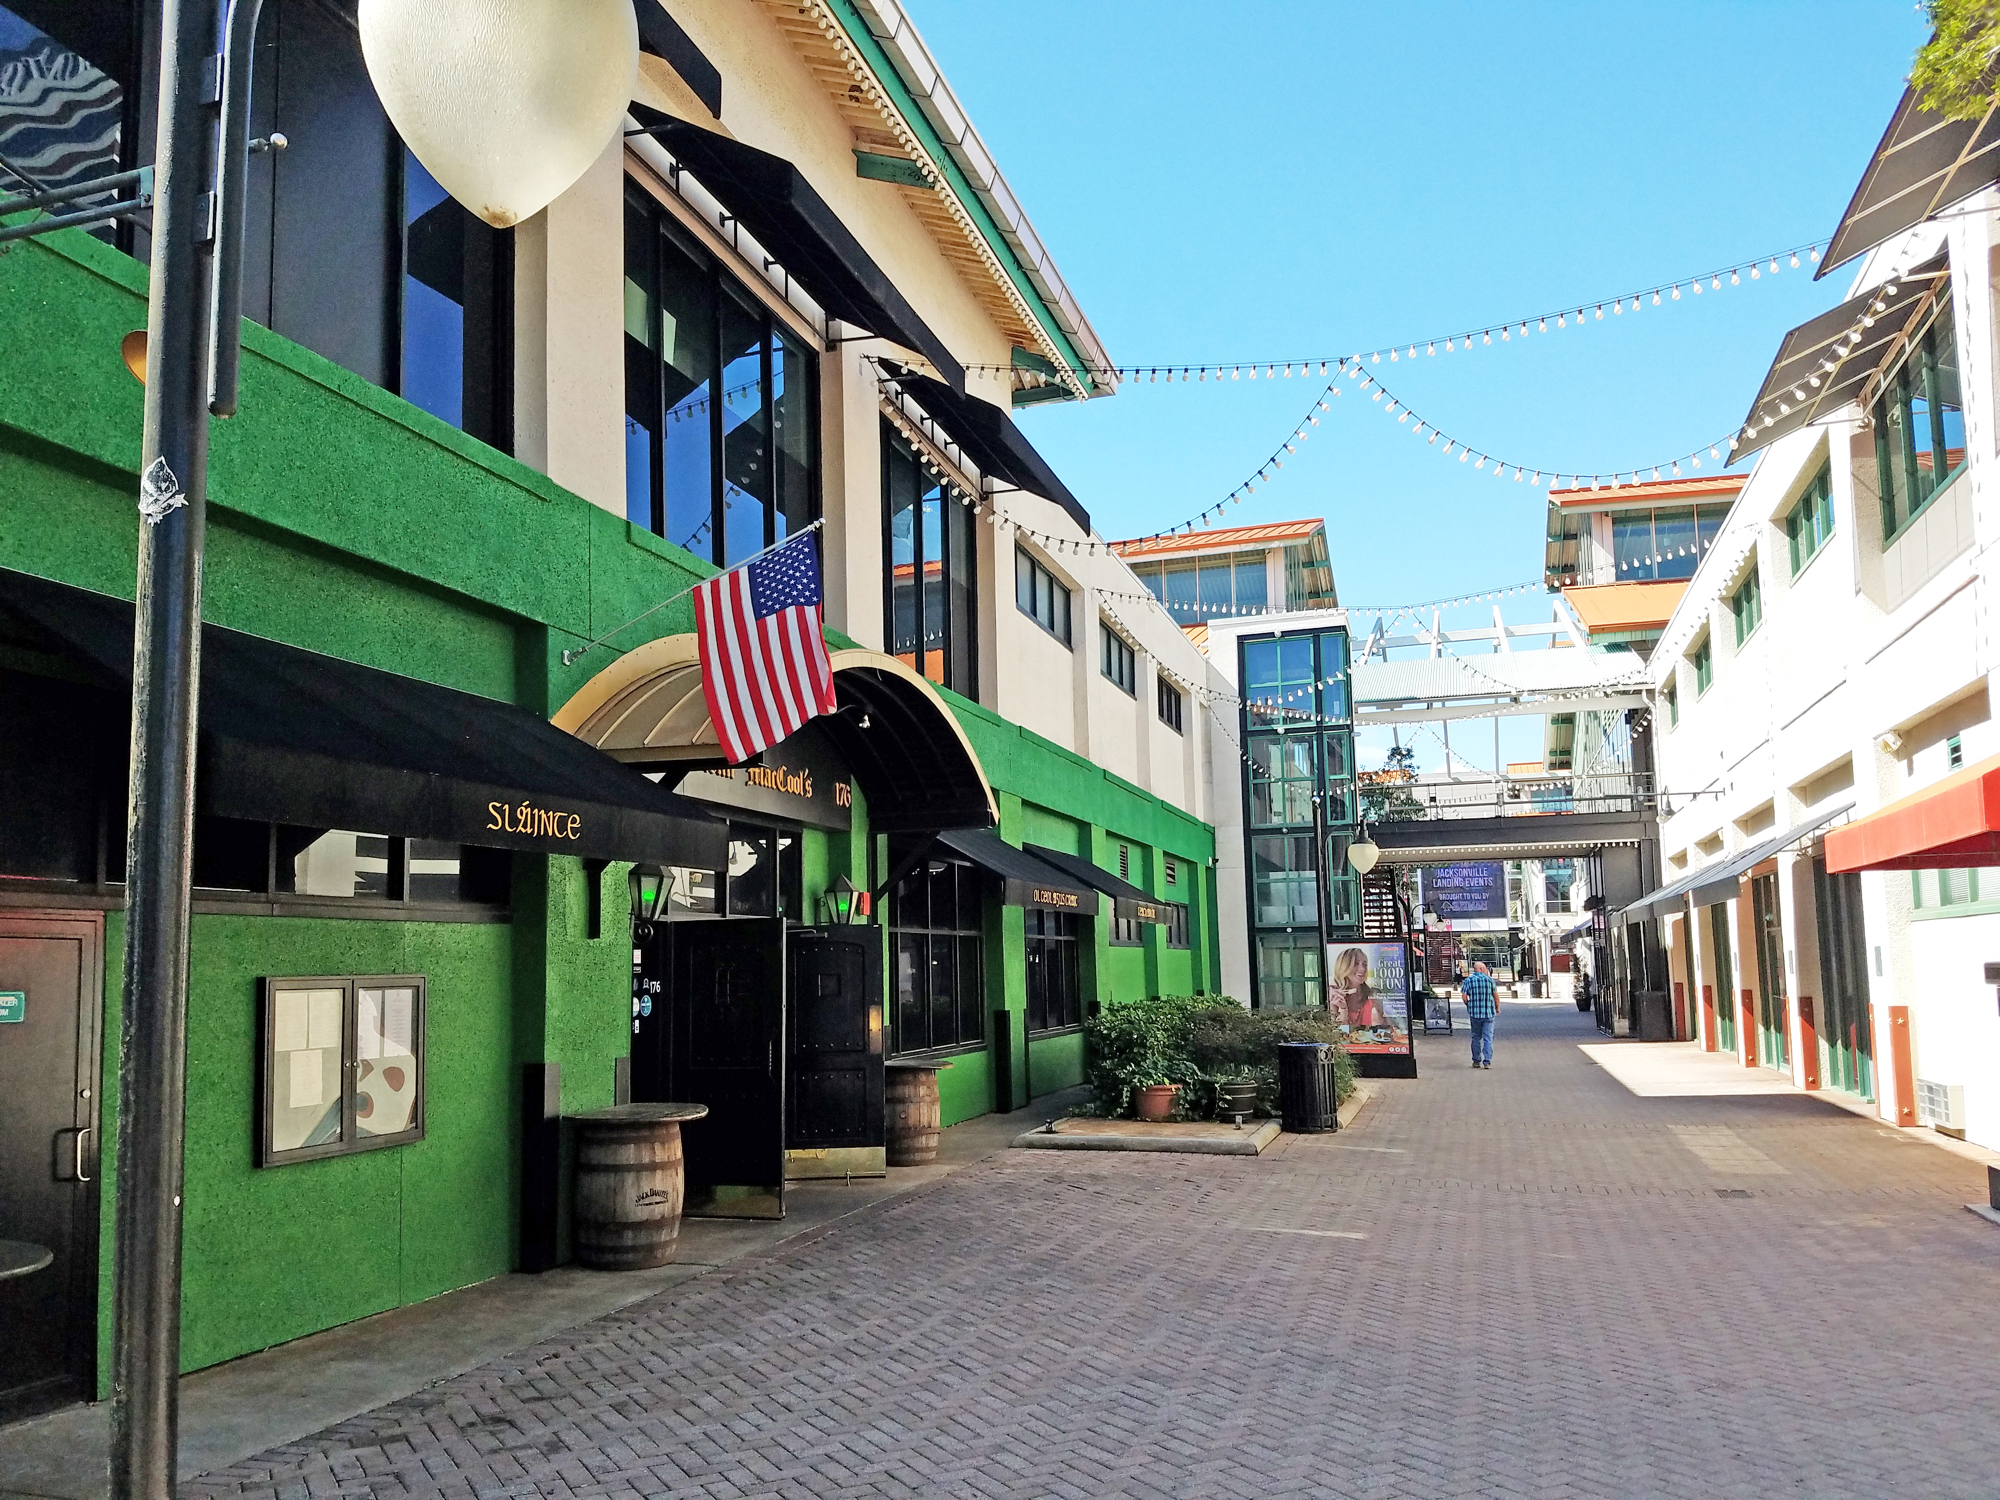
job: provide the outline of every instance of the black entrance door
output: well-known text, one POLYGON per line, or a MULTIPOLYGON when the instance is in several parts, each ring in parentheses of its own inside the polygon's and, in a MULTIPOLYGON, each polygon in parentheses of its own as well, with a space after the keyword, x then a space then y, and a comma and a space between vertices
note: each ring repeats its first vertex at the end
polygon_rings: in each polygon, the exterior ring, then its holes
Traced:
POLYGON ((671 938, 671 975, 664 998, 670 1031, 667 1093, 672 1101, 707 1104, 709 1117, 683 1129, 687 1194, 685 1212, 697 1216, 770 1218, 783 1217, 785 1065, 785 921, 781 918, 674 923, 671 938))
POLYGON ((884 1044, 879 929, 863 928, 794 931, 789 939, 789 1011, 790 1017, 788 1146, 798 1152, 884 1145, 884 1044))
POLYGON ((96 1083, 102 942, 101 920, 94 915, 0 916, 0 1238, 44 1247, 54 1254, 46 1269, 0 1281, 0 1422, 90 1396, 94 1378, 97 1276, 96 1083))

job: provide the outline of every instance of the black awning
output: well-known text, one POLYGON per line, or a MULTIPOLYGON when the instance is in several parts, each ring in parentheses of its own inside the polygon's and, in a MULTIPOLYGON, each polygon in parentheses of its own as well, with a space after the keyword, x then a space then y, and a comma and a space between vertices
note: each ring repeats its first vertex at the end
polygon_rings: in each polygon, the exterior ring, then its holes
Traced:
POLYGON ((1891 239, 2000 179, 2000 110, 1990 109, 1981 120, 1952 121, 1919 107, 1913 90, 1906 90, 1821 260, 1816 278, 1891 239))
POLYGON ((958 829, 938 833, 938 841, 1003 880, 1003 901, 1010 905, 1050 909, 1084 915, 1097 915, 1102 908, 1098 893, 1091 884, 1005 842, 994 831, 958 829))
POLYGON ((632 116, 710 191, 829 314, 923 355, 958 389, 964 386, 964 370, 831 208, 789 161, 633 102, 632 116))
MULTIPOLYGON (((722 868, 727 828, 692 801, 667 791, 523 708, 211 625, 202 626, 198 795, 203 810, 227 817, 600 858, 722 868)), ((0 569, 0 607, 101 677, 130 687, 134 629, 132 604, 14 571, 0 569)))
POLYGON ((835 667, 834 686, 841 711, 814 721, 846 761, 866 797, 870 828, 877 832, 926 832, 942 828, 985 829, 996 821, 993 802, 977 759, 932 699, 899 675, 864 665, 835 667))
POLYGON ((1035 857, 1065 872, 1113 898, 1115 915, 1122 919, 1163 924, 1169 921, 1168 904, 1153 897, 1137 886, 1081 857, 1039 845, 1027 844, 1023 848, 1035 857))
POLYGON ((1090 515, 1052 470, 1005 411, 987 402, 967 395, 892 362, 882 362, 894 380, 971 458, 980 471, 1059 504, 1086 533, 1091 529, 1090 515))
POLYGON ((1947 257, 1940 255, 1891 282, 1842 304, 1788 332, 1732 446, 1730 457, 1734 462, 1862 397, 1869 380, 1903 349, 1903 341, 1921 315, 1933 304, 1933 293, 1948 283, 1947 257), (1865 316, 1870 321, 1858 329, 1858 340, 1843 341, 1865 316))

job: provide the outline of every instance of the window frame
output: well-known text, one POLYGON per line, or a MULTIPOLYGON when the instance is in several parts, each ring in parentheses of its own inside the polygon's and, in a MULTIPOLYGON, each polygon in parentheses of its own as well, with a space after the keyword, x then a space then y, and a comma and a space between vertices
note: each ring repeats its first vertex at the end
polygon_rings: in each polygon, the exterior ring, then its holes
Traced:
POLYGON ((1755 633, 1762 621, 1760 572, 1754 554, 1749 569, 1729 595, 1728 601, 1733 623, 1735 647, 1740 650, 1755 633))
POLYGON ((1174 733, 1184 735, 1184 698, 1181 692, 1164 674, 1156 670, 1157 717, 1174 733))
POLYGON ((1187 903, 1163 902, 1162 906, 1170 918, 1164 925, 1164 947, 1170 950, 1187 950, 1191 948, 1189 932, 1189 909, 1187 903))
MULTIPOLYGON (((694 239, 660 200, 628 174, 622 203, 621 286, 637 287, 644 300, 650 377, 663 359, 658 344, 665 248, 682 256, 707 283, 708 311, 705 338, 709 395, 701 399, 708 431, 709 534, 705 548, 692 545, 701 528, 684 540, 669 535, 665 445, 668 414, 664 385, 652 390, 653 425, 645 427, 649 456, 649 515, 643 523, 633 516, 632 475, 626 473, 624 519, 718 567, 728 567, 728 433, 725 428, 726 370, 724 327, 731 311, 762 323, 757 359, 766 480, 761 548, 778 542, 777 521, 784 508, 779 462, 781 446, 777 350, 785 344, 784 381, 788 391, 793 383, 793 353, 805 387, 797 406, 806 427, 804 446, 810 457, 805 484, 805 517, 784 534, 795 535, 824 516, 824 462, 820 405, 822 386, 821 355, 811 342, 778 316, 753 287, 694 239), (631 264, 635 216, 644 216, 650 285, 640 284, 631 264)), ((628 443, 632 434, 634 336, 627 328, 621 336, 626 367, 623 381, 628 443)))
POLYGON ((1662 694, 1668 710, 1668 729, 1677 727, 1679 720, 1678 693, 1677 680, 1671 678, 1664 687, 1662 694))
POLYGON ((1950 324, 1952 368, 1959 376, 1959 421, 1965 423, 1963 364, 1957 342, 1958 321, 1949 278, 1897 363, 1884 374, 1869 409, 1873 419, 1884 548, 1894 542, 1965 469, 1970 444, 1962 435, 1959 462, 1952 466, 1940 401, 1939 324, 1950 324), (1913 401, 1924 400, 1928 442, 1921 453, 1915 441, 1913 401), (1900 410, 1904 452, 1892 455, 1891 402, 1900 410), (1918 499, 1922 453, 1931 456, 1930 483, 1918 499), (1898 515, 1899 496, 1910 497, 1905 514, 1898 515), (1905 487, 1900 492, 1893 476, 1900 467, 1905 487))
POLYGON ((1137 653, 1134 647, 1106 621, 1100 619, 1101 647, 1100 659, 1101 675, 1128 696, 1136 699, 1137 667, 1137 653))
POLYGON ((929 860, 920 861, 889 893, 888 918, 889 1057, 939 1056, 986 1049, 989 1025, 985 985, 985 916, 989 892, 983 873, 966 860, 944 859, 954 881, 955 926, 937 926, 933 920, 933 909, 927 904, 922 925, 906 922, 906 888, 914 878, 937 879, 928 869, 929 860), (905 941, 923 942, 926 1032, 923 1046, 905 1046, 900 960, 905 941), (960 991, 953 1009, 953 1040, 937 1041, 935 1035, 936 1005, 929 989, 933 947, 942 941, 951 948, 960 991), (968 977, 964 958, 969 947, 973 957, 969 979, 972 1028, 965 1027, 968 977), (976 908, 967 922, 967 904, 976 908))
POLYGON ((911 506, 917 633, 922 637, 927 623, 926 537, 924 523, 927 473, 935 475, 941 536, 939 549, 942 637, 939 651, 942 678, 930 676, 928 640, 921 640, 914 663, 906 662, 920 676, 976 701, 978 696, 979 527, 962 514, 954 528, 951 507, 968 508, 970 497, 946 476, 926 467, 917 448, 885 416, 880 422, 884 585, 884 640, 887 653, 904 660, 897 634, 896 565, 894 561, 894 466, 905 463, 918 478, 911 506), (962 580, 964 588, 964 643, 959 642, 952 593, 962 580), (955 532, 963 538, 968 555, 956 558, 952 540, 955 532), (963 663, 963 681, 954 666, 963 663))
POLYGON ((1687 657, 1695 678, 1697 699, 1705 695, 1714 682, 1712 631, 1704 630, 1700 640, 1690 647, 1687 657))
POLYGON ((308 1161, 399 1147, 423 1140, 427 1131, 428 984, 424 975, 348 975, 332 976, 264 976, 259 979, 255 1092, 254 1165, 261 1170, 308 1161), (271 1110, 276 1073, 274 1058, 276 998, 281 992, 336 988, 342 991, 340 1088, 341 1139, 318 1145, 276 1150, 271 1145, 271 1110), (358 992, 365 988, 410 988, 414 990, 411 1031, 414 1072, 411 1127, 397 1133, 363 1137, 357 1135, 356 1083, 359 1013, 358 992))
POLYGON ((1788 544, 1791 578, 1796 579, 1824 548, 1834 533, 1836 521, 1832 505, 1831 462, 1829 458, 1821 464, 1783 520, 1788 544), (1802 538, 1809 543, 1802 549, 1802 538))
MULTIPOLYGON (((1063 977, 1071 982, 1069 998, 1074 1004, 1064 1003, 1062 1016, 1053 1024, 1036 1025, 1034 985, 1024 980, 1024 1028, 1029 1038, 1080 1032, 1085 1012, 1082 984, 1082 949, 1081 920, 1077 915, 1030 907, 1024 911, 1024 964, 1032 977, 1032 966, 1027 963, 1031 954, 1040 952, 1044 963, 1061 959, 1063 977), (1044 930, 1052 923, 1054 932, 1044 930)), ((1046 1023, 1050 1020, 1045 968, 1041 1018, 1046 1023)))
POLYGON ((1016 585, 1015 598, 1018 611, 1032 620, 1046 633, 1069 649, 1074 650, 1073 633, 1074 596, 1071 590, 1025 548, 1016 543, 1016 585), (1039 611, 1045 593, 1049 603, 1049 618, 1045 619, 1039 611), (1056 618, 1059 614, 1062 629, 1056 629, 1056 618), (1023 581, 1027 584, 1025 601, 1023 581), (1060 611, 1055 607, 1058 600, 1061 604, 1060 611))

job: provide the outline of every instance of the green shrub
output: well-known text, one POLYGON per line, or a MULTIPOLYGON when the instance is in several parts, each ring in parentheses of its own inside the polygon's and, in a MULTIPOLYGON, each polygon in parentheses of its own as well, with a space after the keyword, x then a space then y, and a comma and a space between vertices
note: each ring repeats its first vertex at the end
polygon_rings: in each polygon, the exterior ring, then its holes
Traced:
POLYGON ((1181 1084, 1180 1112, 1202 1117, 1213 1113, 1216 1083, 1249 1077, 1257 1081, 1260 1110, 1275 1114, 1278 1106, 1277 1047, 1285 1042, 1326 1042, 1335 1044, 1336 1096, 1343 1101, 1353 1089, 1354 1069, 1335 1022, 1323 1011, 1250 1011, 1224 996, 1166 996, 1105 1007, 1086 1024, 1087 1070, 1095 1113, 1120 1116, 1130 1107, 1132 1089, 1155 1083, 1181 1084))

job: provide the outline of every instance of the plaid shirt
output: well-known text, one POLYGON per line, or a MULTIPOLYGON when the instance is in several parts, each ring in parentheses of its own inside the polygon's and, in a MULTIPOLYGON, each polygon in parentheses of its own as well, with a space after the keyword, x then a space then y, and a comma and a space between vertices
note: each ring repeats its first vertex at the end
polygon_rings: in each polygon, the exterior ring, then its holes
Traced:
POLYGON ((1475 1019, 1495 1018, 1498 1010, 1497 995, 1492 979, 1488 975, 1475 971, 1464 978, 1461 984, 1461 990, 1468 1017, 1475 1019))

